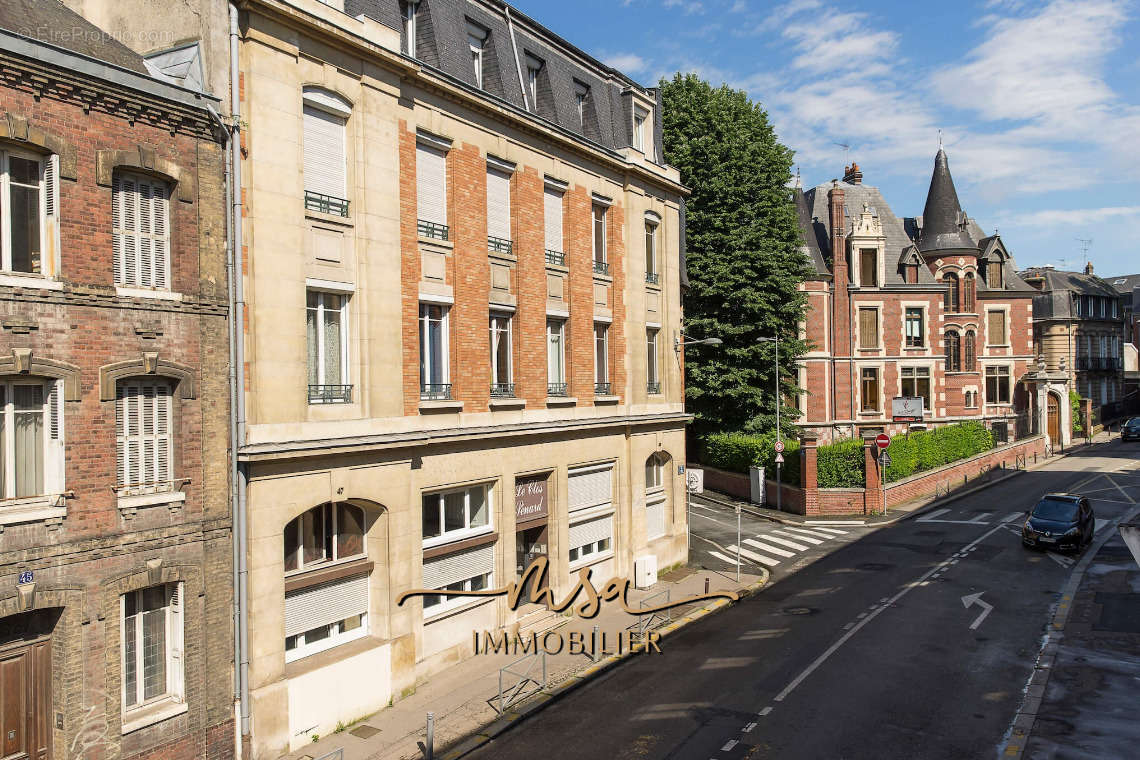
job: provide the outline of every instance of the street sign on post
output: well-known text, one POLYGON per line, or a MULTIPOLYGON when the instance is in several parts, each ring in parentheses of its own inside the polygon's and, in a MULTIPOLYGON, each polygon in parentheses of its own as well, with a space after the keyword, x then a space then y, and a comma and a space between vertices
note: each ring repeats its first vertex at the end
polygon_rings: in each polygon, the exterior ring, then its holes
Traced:
POLYGON ((777 453, 774 461, 775 461, 776 464, 781 464, 785 461, 784 460, 782 453, 777 453))
POLYGON ((785 446, 782 440, 777 440, 774 445, 774 449, 777 454, 781 454, 785 450, 785 446))
POLYGON ((885 449, 889 446, 890 442, 890 438, 884 433, 882 433, 877 436, 875 440, 876 444, 879 449, 885 449))
POLYGON ((884 450, 880 456, 880 463, 883 468, 891 467, 892 460, 888 452, 884 450))

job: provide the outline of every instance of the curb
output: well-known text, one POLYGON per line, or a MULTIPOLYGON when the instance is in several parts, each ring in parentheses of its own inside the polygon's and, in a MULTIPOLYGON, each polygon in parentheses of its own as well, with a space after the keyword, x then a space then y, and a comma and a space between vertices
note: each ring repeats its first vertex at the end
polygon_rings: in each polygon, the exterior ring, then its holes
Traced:
POLYGON ((1077 564, 1061 592, 1061 599, 1048 626, 1035 662, 1033 672, 1024 689, 1022 702, 1011 724, 1001 755, 1010 758, 1021 758, 1032 735, 1032 730, 1050 678, 1059 646, 1064 637, 1064 633, 1076 594, 1088 568, 1105 543, 1116 535, 1118 526, 1140 515, 1140 507, 1136 507, 1111 524, 1112 530, 1106 530, 1103 537, 1097 540, 1085 550, 1085 554, 1077 564))
MULTIPOLYGON (((511 709, 474 733, 460 740, 453 747, 435 755, 442 760, 457 760, 484 746, 507 731, 626 660, 641 653, 627 652, 613 654, 575 673, 556 686, 542 691, 531 697, 516 709, 511 709)), ((739 591, 739 599, 735 602, 721 598, 708 605, 692 611, 655 631, 661 639, 694 622, 756 594, 770 581, 770 572, 764 568, 759 568, 762 574, 760 579, 739 591)))

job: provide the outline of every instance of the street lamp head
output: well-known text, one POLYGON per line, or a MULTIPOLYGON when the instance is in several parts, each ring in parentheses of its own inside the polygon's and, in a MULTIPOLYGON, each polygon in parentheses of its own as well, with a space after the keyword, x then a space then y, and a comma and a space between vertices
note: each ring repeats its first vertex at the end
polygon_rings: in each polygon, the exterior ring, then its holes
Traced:
POLYGON ((713 337, 700 342, 706 343, 705 344, 713 346, 717 346, 722 345, 723 341, 719 338, 713 337))

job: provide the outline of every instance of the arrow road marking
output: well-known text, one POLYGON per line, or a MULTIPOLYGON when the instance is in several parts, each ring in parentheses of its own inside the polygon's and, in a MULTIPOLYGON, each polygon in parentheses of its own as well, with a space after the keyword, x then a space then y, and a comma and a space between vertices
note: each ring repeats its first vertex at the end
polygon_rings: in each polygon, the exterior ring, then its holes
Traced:
POLYGON ((979 593, 963 596, 961 599, 964 607, 968 608, 972 605, 977 604, 983 608, 982 612, 974 621, 970 626, 970 630, 976 630, 993 609, 994 607, 981 599, 984 592, 977 592, 979 593))
POLYGON ((1051 552, 1047 552, 1047 556, 1061 566, 1067 569, 1072 568, 1075 563, 1075 560, 1068 557, 1062 556, 1051 552))

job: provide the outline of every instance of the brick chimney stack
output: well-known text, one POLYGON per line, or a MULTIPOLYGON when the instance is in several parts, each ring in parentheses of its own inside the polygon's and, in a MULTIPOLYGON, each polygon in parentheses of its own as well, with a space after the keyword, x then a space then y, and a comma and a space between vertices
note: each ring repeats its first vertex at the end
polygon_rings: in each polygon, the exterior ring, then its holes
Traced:
POLYGON ((843 178, 843 182, 853 184, 861 184, 863 176, 859 166, 855 161, 849 166, 845 166, 845 173, 843 178))
MULTIPOLYGON (((846 248, 845 192, 833 179, 833 186, 828 192, 830 241, 833 281, 832 307, 833 343, 831 347, 833 357, 846 357, 851 355, 851 331, 850 296, 848 291, 849 277, 846 248)), ((851 407, 853 390, 847 382, 836 382, 833 388, 833 407, 837 416, 851 407)))

